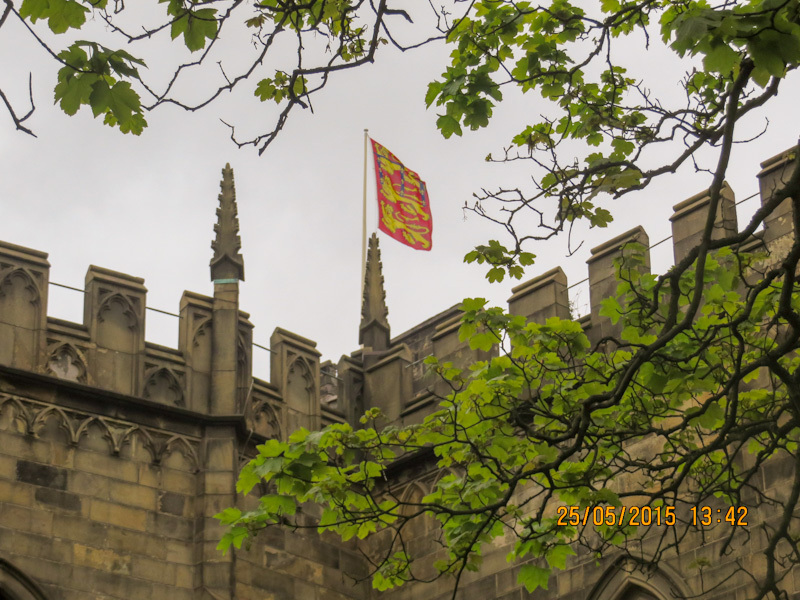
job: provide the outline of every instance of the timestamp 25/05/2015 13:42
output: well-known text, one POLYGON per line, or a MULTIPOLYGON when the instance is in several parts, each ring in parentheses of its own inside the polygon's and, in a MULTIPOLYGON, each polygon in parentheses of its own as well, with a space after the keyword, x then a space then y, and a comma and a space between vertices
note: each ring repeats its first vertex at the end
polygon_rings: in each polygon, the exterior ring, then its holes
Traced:
MULTIPOLYGON (((620 524, 638 526, 662 525, 671 526, 678 522, 674 506, 591 506, 583 507, 562 505, 557 508, 557 526, 577 525, 611 526, 620 524)), ((732 526, 748 526, 747 518, 748 508, 744 506, 729 506, 721 509, 709 506, 692 506, 689 510, 689 523, 695 527, 707 527, 717 524, 727 523, 732 526)))

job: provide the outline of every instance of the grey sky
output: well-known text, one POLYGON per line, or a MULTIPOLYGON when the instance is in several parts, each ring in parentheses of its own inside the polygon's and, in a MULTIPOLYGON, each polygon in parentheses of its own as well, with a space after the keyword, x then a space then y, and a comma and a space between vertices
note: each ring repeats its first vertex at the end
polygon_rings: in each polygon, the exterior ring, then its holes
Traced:
MULTIPOLYGON (((510 94, 488 129, 445 141, 435 130, 436 111, 424 108, 425 85, 443 70, 449 49, 438 46, 405 55, 386 47, 372 66, 339 75, 314 101, 314 114, 296 112, 276 141, 261 158, 251 149, 236 150, 219 118, 252 130, 276 117, 274 105, 263 105, 251 95, 256 81, 196 114, 165 106, 146 116, 150 126, 141 137, 125 136, 94 119, 86 108, 70 119, 51 103, 56 68, 33 39, 15 23, 0 34, 0 86, 21 107, 26 101, 27 71, 33 71, 37 111, 29 123, 39 137, 34 139, 15 131, 5 111, 0 114, 0 239, 50 253, 51 280, 80 288, 89 263, 146 278, 149 306, 176 313, 183 289, 211 295, 208 266, 221 168, 228 161, 234 167, 246 275, 240 303, 255 325, 255 342, 265 345, 276 325, 318 341, 324 359, 334 360, 358 347, 361 234, 361 198, 364 128, 427 181, 434 218, 433 251, 413 251, 384 236, 380 240, 393 336, 468 296, 482 296, 503 303, 516 283, 487 284, 483 267, 462 263, 464 254, 475 245, 503 233, 470 213, 466 221, 461 207, 479 188, 525 184, 527 173, 517 166, 487 164, 483 158, 490 152, 497 154, 516 132, 546 109, 538 97, 510 94)), ((576 231, 575 239, 588 238, 579 251, 567 259, 563 240, 531 248, 539 257, 526 278, 561 264, 573 283, 585 278, 589 248, 638 224, 644 225, 653 243, 668 236, 671 206, 709 185, 706 179, 687 171, 611 207, 616 220, 607 230, 576 231)), ((772 129, 754 144, 738 147, 729 179, 739 200, 757 191, 758 162, 796 143, 798 133, 796 113, 797 83, 790 81, 768 113, 772 129)), ((669 71, 658 50, 633 52, 640 73, 656 91, 673 89, 686 64, 669 71)), ((170 346, 177 345, 178 319, 147 312, 147 340, 170 346)), ((82 297, 51 287, 49 315, 76 321, 82 320, 82 297)), ((158 61, 177 47, 159 41, 147 60, 158 77, 169 68, 158 61)), ((653 271, 662 272, 671 263, 671 244, 653 249, 653 271)), ((190 78, 186 93, 207 88, 219 74, 211 68, 200 78, 190 78)), ((370 171, 369 227, 376 230, 374 177, 370 171)), ((582 313, 588 300, 587 286, 578 286, 570 292, 582 313)), ((256 376, 267 377, 268 354, 255 351, 256 376)), ((739 224, 758 206, 755 199, 740 206, 739 224)))

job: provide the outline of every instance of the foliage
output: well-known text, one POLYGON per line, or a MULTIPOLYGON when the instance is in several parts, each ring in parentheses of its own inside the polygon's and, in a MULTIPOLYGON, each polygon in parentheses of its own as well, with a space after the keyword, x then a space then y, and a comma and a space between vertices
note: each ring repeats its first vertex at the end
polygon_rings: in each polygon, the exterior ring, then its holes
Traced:
MULTIPOLYGON (((378 46, 390 43, 405 48, 393 38, 390 27, 396 16, 411 19, 406 11, 388 8, 386 0, 368 4, 360 0, 315 0, 307 1, 262 0, 251 4, 236 0, 158 0, 158 7, 129 6, 117 0, 24 0, 17 6, 13 0, 3 0, 0 28, 16 17, 50 56, 60 64, 54 98, 66 113, 72 115, 85 105, 106 124, 138 136, 147 125, 144 114, 167 103, 191 111, 202 109, 225 92, 250 85, 249 92, 263 102, 277 102, 279 110, 272 129, 247 141, 237 141, 231 125, 233 141, 239 146, 254 145, 263 152, 283 127, 293 108, 310 108, 310 97, 324 88, 333 73, 373 62, 378 46), (149 82, 143 75, 147 66, 142 57, 153 50, 153 38, 167 37, 189 51, 190 58, 180 63, 181 47, 168 56, 158 55, 159 69, 172 68, 172 75, 164 85, 156 73, 149 82), (180 81, 199 69, 215 87, 201 101, 188 101, 176 93, 180 81), (60 49, 60 36, 78 31, 87 38, 60 49), (250 38, 250 50, 243 53, 234 42, 250 38), (278 49, 285 39, 297 49, 292 54, 278 49), (114 39, 115 47, 101 46, 100 39, 114 39), (223 26, 229 34, 223 43, 223 26), (233 74, 224 66, 233 63, 233 74), (123 43, 130 51, 120 49, 123 43), (239 59, 245 53, 245 64, 239 59)), ((26 123, 35 110, 31 85, 29 111, 21 116, 1 89, 0 97, 18 130, 34 135, 26 123)), ((439 33, 414 45, 419 46, 444 36, 439 33)))
MULTIPOLYGON (((397 533, 374 571, 373 586, 382 590, 415 578, 413 558, 405 552, 404 527, 412 520, 428 514, 439 520, 446 553, 436 567, 440 573, 457 574, 480 567, 482 547, 496 538, 510 535, 516 539, 509 562, 537 556, 545 561, 524 564, 519 577, 529 590, 547 586, 552 568, 564 568, 577 543, 600 558, 613 547, 636 554, 641 537, 656 536, 653 564, 676 547, 693 526, 689 510, 693 506, 755 507, 769 505, 790 521, 800 484, 796 475, 793 484, 794 503, 785 510, 763 492, 759 469, 769 459, 797 460, 800 425, 797 410, 799 332, 788 325, 800 307, 797 283, 786 274, 795 270, 800 252, 795 251, 790 263, 764 269, 765 254, 735 253, 725 246, 708 254, 700 270, 696 259, 671 282, 640 271, 642 253, 631 249, 619 267, 619 296, 604 302, 603 315, 622 323, 621 337, 593 349, 579 323, 553 318, 540 325, 486 306, 483 299, 465 300, 460 336, 475 350, 501 349, 494 358, 460 369, 431 357, 428 362, 453 388, 438 410, 418 425, 354 429, 349 425, 332 425, 319 432, 297 431, 286 441, 270 440, 258 448, 258 456, 242 470, 236 491, 247 493, 263 479, 275 493, 262 497, 258 509, 245 513, 233 508, 218 516, 231 527, 219 547, 239 546, 250 535, 271 524, 285 523, 306 502, 324 507, 315 528, 336 532, 345 540, 388 528, 397 533), (397 457, 409 452, 428 453, 445 475, 421 502, 403 502, 382 477, 397 457), (644 525, 622 515, 621 506, 649 506, 654 516, 644 525), (633 478, 642 485, 620 490, 613 482, 633 478), (565 519, 554 507, 578 507, 565 519), (705 290, 702 302, 695 307, 697 283, 705 290), (599 527, 595 507, 605 507, 599 527), (677 306, 679 323, 667 318, 677 306), (778 380, 766 387, 767 371, 778 380)), ((380 419, 379 411, 372 408, 361 422, 380 419)), ((774 533, 773 543, 793 537, 787 531, 774 533)))
MULTIPOLYGON (((785 200, 796 232, 800 226, 800 159, 793 153, 788 176, 738 234, 713 235, 724 180, 740 122, 771 99, 800 63, 800 3, 796 0, 703 1, 685 0, 602 1, 590 9, 562 0, 541 3, 480 0, 442 27, 452 49, 450 66, 429 86, 426 102, 442 109, 437 125, 445 137, 486 126, 506 87, 537 92, 554 112, 520 130, 500 161, 531 161, 537 187, 531 195, 519 189, 484 194, 472 209, 503 225, 515 242, 510 247, 493 240, 467 255, 466 260, 486 264, 490 281, 519 276, 535 257, 523 248, 529 241, 547 239, 580 220, 602 228, 612 219, 607 200, 647 187, 660 176, 697 162, 700 150, 716 148, 717 165, 709 171, 709 213, 699 244, 664 276, 653 276, 642 269, 642 249, 628 248, 618 267, 619 293, 603 303, 602 315, 620 324, 620 334, 591 344, 580 324, 555 318, 533 324, 477 299, 464 300, 461 339, 494 357, 465 368, 430 357, 429 365, 451 387, 437 411, 417 425, 383 427, 379 410, 369 409, 360 428, 337 424, 316 432, 300 430, 284 441, 268 440, 241 474, 237 490, 245 494, 264 481, 272 490, 252 512, 230 509, 219 516, 230 528, 219 547, 237 547, 267 526, 312 527, 351 539, 388 531, 371 575, 378 590, 431 577, 430 568, 408 553, 408 523, 424 518, 438 520, 444 549, 432 575, 453 574, 455 591, 464 571, 478 569, 485 546, 503 535, 516 541, 507 559, 523 563, 519 578, 529 590, 547 586, 553 569, 563 569, 578 546, 602 557, 609 549, 652 564, 673 553, 692 529, 692 506, 765 508, 777 516, 773 525, 763 527, 765 567, 738 566, 757 584, 753 598, 782 598, 782 577, 799 563, 797 510, 800 493, 800 354, 800 298, 796 278, 800 249, 798 238, 754 252, 754 233, 785 200), (629 36, 649 41, 654 34, 694 67, 682 81, 682 98, 656 98, 618 62, 620 42, 629 36), (419 501, 403 500, 386 475, 398 458, 411 455, 443 472, 430 494, 419 501), (768 497, 759 481, 766 460, 792 463, 785 498, 768 497), (519 213, 535 214, 544 229, 518 231, 514 219, 519 213), (637 525, 630 506, 647 506, 659 521, 637 525), (311 525, 299 512, 312 503, 323 511, 311 525), (644 537, 652 551, 641 551, 644 537)), ((727 545, 745 525, 731 512, 727 545)), ((270 80, 263 92, 266 97, 285 87, 270 80)))
MULTIPOLYGON (((634 556, 644 535, 657 540, 650 562, 672 551, 690 528, 689 507, 705 504, 767 506, 779 516, 776 525, 764 528, 766 566, 752 569, 758 598, 781 597, 781 577, 800 561, 795 513, 800 495, 798 341, 800 337, 800 302, 796 280, 800 243, 796 237, 764 256, 743 251, 758 228, 787 200, 795 232, 800 229, 800 169, 794 156, 794 174, 773 191, 740 234, 714 237, 714 217, 740 124, 772 99, 800 64, 800 0, 603 0, 599 2, 479 0, 433 8, 437 25, 409 42, 399 41, 393 24, 419 15, 389 6, 388 0, 262 0, 251 5, 237 0, 166 0, 158 3, 158 24, 128 29, 125 4, 94 0, 4 0, 0 31, 10 17, 19 19, 60 64, 54 99, 70 115, 86 106, 107 124, 138 135, 146 125, 145 113, 167 103, 198 111, 225 92, 244 86, 277 115, 273 129, 242 143, 266 149, 296 107, 305 108, 336 72, 374 62, 383 43, 406 50, 444 39, 452 48, 449 65, 427 91, 425 102, 439 111, 437 126, 445 137, 488 126, 495 108, 512 89, 537 93, 536 121, 523 123, 497 161, 528 161, 534 176, 534 190, 504 189, 479 196, 472 209, 503 226, 514 243, 491 241, 468 254, 466 260, 487 265, 490 281, 519 276, 534 259, 526 244, 552 237, 580 221, 602 228, 613 219, 608 200, 639 190, 686 165, 702 169, 700 154, 713 148, 718 162, 709 170, 709 215, 699 245, 662 277, 642 273, 634 248, 619 266, 620 294, 604 302, 603 315, 621 323, 621 335, 591 344, 578 323, 554 319, 535 325, 476 299, 465 301, 461 338, 495 357, 465 368, 431 358, 430 365, 451 387, 439 410, 417 425, 382 427, 379 411, 369 410, 360 429, 338 424, 319 432, 297 431, 286 441, 269 440, 241 474, 238 490, 246 493, 265 480, 272 488, 253 512, 231 507, 218 516, 229 528, 220 547, 238 547, 261 528, 274 525, 308 526, 299 511, 310 502, 323 508, 314 528, 334 531, 346 539, 390 531, 390 542, 374 565, 373 584, 381 590, 418 578, 419 568, 403 542, 408 523, 434 517, 446 545, 435 572, 456 575, 478 568, 485 545, 503 535, 517 540, 508 558, 524 562, 519 579, 530 589, 547 586, 552 569, 564 568, 577 546, 601 554, 611 547, 634 556), (192 104, 172 96, 179 78, 214 61, 221 30, 238 25, 252 31, 253 53, 234 76, 219 68, 220 85, 203 100, 192 104), (627 69, 630 43, 648 44, 657 37, 689 68, 675 97, 656 97, 627 69), (410 453, 444 471, 433 491, 419 502, 402 501, 383 477, 395 460, 410 453), (190 55, 159 90, 142 78, 146 62, 133 50, 159 34, 181 43, 190 55), (764 462, 782 457, 794 464, 786 499, 769 498, 756 483, 764 462), (104 24, 120 45, 83 39, 58 50, 44 33, 86 32, 93 21, 104 24), (621 509, 634 503, 673 514, 676 522, 666 527, 634 526, 621 509), (290 39, 295 52, 288 63, 271 53, 280 40, 290 39), (519 231, 517 215, 534 215, 541 227, 519 231), (597 505, 607 517, 596 527, 582 517, 597 505), (642 482, 635 490, 614 487, 624 477, 642 482), (569 512, 559 523, 558 506, 576 507, 576 520, 569 512)), ((33 109, 20 117, 1 89, 0 96, 18 129, 32 133, 25 124, 33 109)), ((730 540, 742 527, 731 525, 730 540)))

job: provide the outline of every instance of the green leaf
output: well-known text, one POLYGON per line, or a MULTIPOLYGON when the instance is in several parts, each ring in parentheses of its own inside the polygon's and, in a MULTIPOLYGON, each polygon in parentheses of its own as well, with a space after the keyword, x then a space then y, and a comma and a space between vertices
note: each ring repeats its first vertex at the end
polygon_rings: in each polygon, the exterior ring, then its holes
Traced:
MULTIPOLYGON (((63 111, 69 115, 75 115, 82 104, 89 104, 92 91, 92 86, 97 79, 97 75, 89 73, 82 73, 63 80, 60 71, 59 76, 61 80, 55 87, 55 101, 59 103, 63 111)), ((75 72, 71 69, 65 67, 62 72, 66 69, 70 74, 75 72)))
POLYGON ((48 20, 48 24, 53 33, 59 34, 65 32, 71 28, 80 29, 86 21, 86 14, 89 9, 73 0, 49 0, 50 6, 48 20))
POLYGON ((454 134, 461 136, 462 134, 462 130, 458 120, 448 115, 440 115, 436 123, 438 129, 440 130, 445 138, 449 138, 454 134))
POLYGON ((20 16, 27 18, 33 23, 40 19, 48 19, 48 25, 53 33, 60 34, 71 28, 80 29, 86 21, 86 13, 90 10, 74 0, 23 0, 20 9, 20 16))
POLYGON ((530 564, 526 564, 521 567, 518 576, 518 582, 524 585, 529 593, 533 592, 538 588, 548 589, 548 585, 551 569, 538 567, 530 564))
MULTIPOLYGON (((186 23, 183 30, 185 43, 188 49, 193 52, 203 49, 206 44, 206 39, 213 40, 216 36, 218 28, 218 24, 216 18, 216 9, 208 8, 194 11, 188 13, 186 23)), ((173 39, 176 37, 173 32, 173 39)))
POLYGON ((227 525, 236 522, 241 518, 242 514, 241 510, 232 506, 213 516, 214 518, 220 520, 221 524, 227 525))
POLYGON ((269 494, 261 497, 261 506, 268 514, 281 515, 295 515, 297 508, 296 499, 287 495, 273 494, 269 494))
MULTIPOLYGON (((572 556, 576 554, 574 550, 568 545, 558 545, 550 548, 546 553, 546 561, 551 567, 560 569, 562 570, 566 568, 566 561, 568 556, 572 556)), ((546 585, 544 586, 546 590, 546 585)))
POLYGON ((130 83, 126 82, 117 82, 109 90, 107 96, 107 104, 108 108, 120 125, 129 123, 134 113, 141 112, 139 95, 131 89, 130 83))
POLYGON ((735 65, 739 63, 740 57, 739 53, 729 46, 725 44, 720 44, 712 49, 703 59, 704 68, 708 71, 719 73, 725 75, 729 75, 733 70, 735 65))

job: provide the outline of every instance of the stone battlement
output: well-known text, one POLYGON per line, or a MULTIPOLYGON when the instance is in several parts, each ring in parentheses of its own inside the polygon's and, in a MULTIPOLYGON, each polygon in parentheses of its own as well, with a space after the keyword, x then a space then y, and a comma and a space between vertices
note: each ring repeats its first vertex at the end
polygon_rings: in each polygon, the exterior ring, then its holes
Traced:
MULTIPOLYGON (((45 253, 0 241, 0 364, 207 415, 243 415, 252 431, 267 437, 284 434, 300 426, 315 428, 330 422, 355 421, 368 406, 379 406, 393 423, 417 421, 435 407, 438 382, 424 370, 423 359, 431 353, 462 366, 484 357, 458 340, 459 310, 456 305, 391 339, 377 237, 370 239, 359 339, 365 346, 334 363, 321 361, 315 342, 277 327, 270 339, 271 382, 252 377, 253 326, 238 305, 238 281, 244 278, 232 169, 224 169, 210 268, 215 287, 213 297, 185 291, 180 301, 179 348, 168 348, 145 341, 146 289, 143 279, 92 265, 86 272, 83 323, 72 323, 47 316, 49 264, 45 253)), ((614 262, 630 240, 649 246, 649 237, 642 227, 636 227, 592 249, 587 264, 591 311, 580 320, 593 343, 619 331, 599 313, 601 300, 615 293, 614 262)), ((570 318, 569 282, 560 266, 512 288, 508 310, 540 323, 550 317, 570 318)), ((705 191, 676 204, 671 219, 674 260, 678 263, 698 243, 705 221, 710 197, 705 191)), ((775 244, 792 234, 788 199, 768 220, 753 242, 775 244)), ((764 161, 759 177, 762 204, 781 179, 788 177, 788 151, 764 161)), ((715 225, 715 238, 737 232, 734 192, 725 183, 715 225)), ((649 271, 649 250, 641 267, 649 271)))
MULTIPOLYGON (((46 253, 0 242, 0 591, 20 600, 170 598, 174 600, 250 600, 303 598, 354 600, 451 597, 451 580, 439 579, 430 587, 407 586, 393 592, 377 592, 364 581, 354 585, 350 576, 363 578, 370 570, 363 551, 376 541, 342 541, 312 530, 268 529, 249 548, 233 549, 223 556, 216 549, 224 529, 214 515, 230 506, 251 510, 258 498, 236 493, 239 469, 265 438, 284 437, 300 426, 313 429, 332 422, 356 422, 366 408, 378 405, 393 424, 415 423, 435 409, 447 386, 425 370, 422 360, 432 354, 462 367, 487 356, 458 340, 460 309, 455 305, 399 335, 391 337, 377 237, 370 240, 359 336, 363 347, 333 362, 322 362, 314 341, 277 327, 271 336, 270 382, 252 377, 253 327, 239 305, 239 281, 244 279, 232 169, 224 168, 210 266, 213 296, 185 292, 180 300, 179 348, 168 348, 145 341, 146 289, 143 279, 91 265, 86 274, 83 323, 48 318, 49 265, 46 253)), ((678 598, 668 594, 681 570, 694 588, 698 577, 678 557, 647 577, 619 566, 612 555, 603 559, 605 574, 600 574, 593 556, 583 555, 560 574, 548 598, 678 598)), ((599 311, 600 301, 615 292, 614 262, 630 239, 649 245, 645 230, 637 227, 593 249, 588 264, 591 311, 579 320, 594 343, 618 331, 599 311)), ((570 316, 569 285, 563 270, 559 267, 512 288, 509 310, 535 321, 570 316)), ((521 565, 508 565, 502 540, 487 550, 481 571, 464 576, 464 597, 526 599, 516 576, 521 565)), ((675 205, 672 220, 675 261, 683 260, 695 245, 707 220, 708 198, 704 192, 675 205)), ((427 494, 439 473, 423 455, 395 463, 389 476, 399 498, 420 500, 427 494)), ((779 249, 794 238, 788 200, 767 218, 765 229, 745 243, 779 249)), ((763 204, 788 172, 788 152, 766 161, 759 176, 763 204)), ((409 549, 433 565, 436 531, 422 523, 413 525, 409 549)), ((737 232, 733 191, 724 188, 714 235, 737 232)), ((709 599, 736 597, 750 582, 728 581, 731 561, 714 568, 714 580, 729 586, 709 599)), ((765 489, 779 499, 788 475, 783 463, 772 463, 764 474, 765 489)), ((687 561, 718 546, 697 537, 686 540, 687 561)), ((639 267, 649 270, 649 257, 639 267)), ((269 493, 264 483, 256 491, 269 493)))

